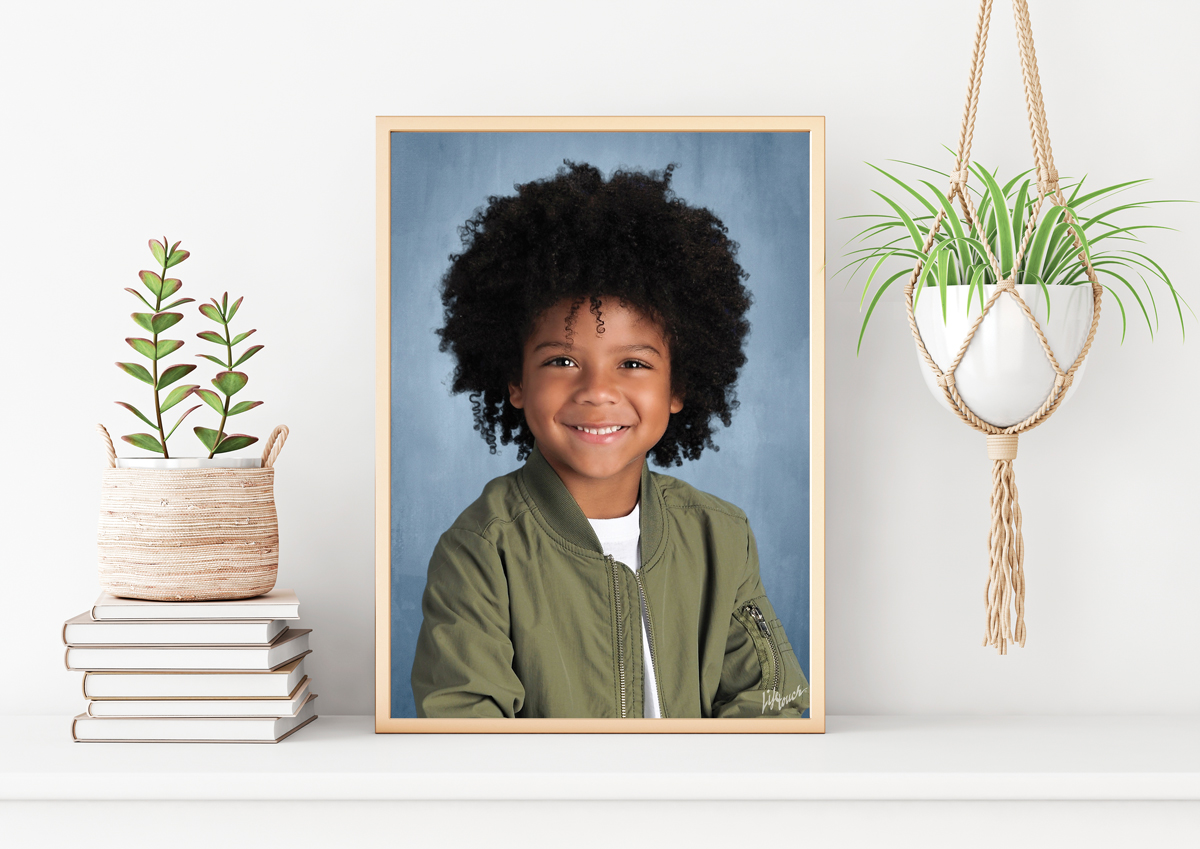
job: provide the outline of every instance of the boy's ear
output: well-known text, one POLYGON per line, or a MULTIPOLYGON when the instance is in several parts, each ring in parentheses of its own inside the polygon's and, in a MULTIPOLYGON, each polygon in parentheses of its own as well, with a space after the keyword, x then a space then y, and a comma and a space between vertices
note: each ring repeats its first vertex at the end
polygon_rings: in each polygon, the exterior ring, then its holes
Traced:
POLYGON ((682 395, 673 395, 671 400, 670 411, 673 414, 678 413, 684 408, 684 404, 682 395))
POLYGON ((514 408, 523 409, 523 393, 521 384, 509 383, 510 403, 514 408))

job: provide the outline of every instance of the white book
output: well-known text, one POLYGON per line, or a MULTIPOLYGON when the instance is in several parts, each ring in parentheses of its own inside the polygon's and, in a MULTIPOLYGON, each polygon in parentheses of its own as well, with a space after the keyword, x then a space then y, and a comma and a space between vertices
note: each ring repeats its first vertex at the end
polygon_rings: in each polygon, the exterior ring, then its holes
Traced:
POLYGON ((302 657, 269 671, 243 671, 221 672, 199 671, 161 672, 150 671, 132 672, 88 672, 83 679, 84 696, 89 699, 277 699, 290 698, 305 677, 304 661, 302 657))
POLYGON ((294 591, 287 589, 274 589, 267 593, 250 599, 206 601, 155 601, 121 598, 102 592, 91 610, 92 617, 97 620, 150 619, 299 619, 299 601, 294 591))
POLYGON ((313 702, 318 696, 310 693, 305 703, 295 715, 286 717, 94 717, 83 714, 76 716, 71 726, 74 740, 88 742, 277 742, 317 718, 313 702))
POLYGON ((201 717, 285 717, 294 716, 307 700, 312 684, 306 677, 290 699, 187 699, 175 700, 163 699, 141 700, 130 699, 98 700, 89 702, 87 714, 92 717, 167 717, 178 716, 201 717))
POLYGON ((269 646, 235 646, 185 645, 144 647, 115 645, 95 646, 68 646, 66 652, 66 668, 75 671, 121 670, 248 670, 265 671, 276 668, 308 651, 308 639, 311 629, 289 629, 281 633, 269 646))
POLYGON ((89 613, 83 613, 64 623, 63 642, 69 645, 113 645, 120 644, 165 645, 195 644, 204 645, 268 645, 288 626, 286 620, 278 619, 212 620, 94 620, 89 613))

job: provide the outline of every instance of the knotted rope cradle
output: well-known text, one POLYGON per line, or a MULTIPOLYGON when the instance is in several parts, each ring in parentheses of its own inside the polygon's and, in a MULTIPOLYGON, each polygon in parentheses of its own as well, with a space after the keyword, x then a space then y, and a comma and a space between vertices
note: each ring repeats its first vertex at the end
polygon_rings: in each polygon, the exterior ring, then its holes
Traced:
MULTIPOLYGON (((1024 592, 1022 520, 1013 466, 1019 435, 1045 422, 1062 402, 1095 337, 1099 321, 1102 290, 1086 250, 1077 233, 1055 169, 1026 0, 1012 0, 1037 181, 1037 199, 1030 210, 1021 245, 1006 276, 990 246, 968 188, 970 155, 993 0, 981 0, 957 156, 947 195, 950 205, 957 199, 968 224, 977 227, 988 262, 998 283, 969 330, 951 366, 943 372, 927 351, 914 315, 914 293, 924 262, 919 258, 905 287, 907 318, 920 355, 929 367, 951 408, 965 424, 987 435, 988 458, 993 461, 990 527, 988 537, 990 560, 985 599, 987 608, 984 644, 995 646, 1000 654, 1006 654, 1009 640, 1025 645, 1024 592), (954 375, 982 322, 998 299, 1005 296, 1013 299, 1030 323, 1056 376, 1052 389, 1040 407, 1026 419, 1008 427, 998 427, 977 417, 959 395, 954 375), (1015 288, 1017 275, 1046 197, 1052 197, 1075 235, 1074 244, 1091 286, 1093 299, 1092 320, 1086 340, 1074 362, 1065 370, 1061 367, 1036 317, 1015 288)), ((921 251, 928 258, 946 212, 939 210, 921 251)))

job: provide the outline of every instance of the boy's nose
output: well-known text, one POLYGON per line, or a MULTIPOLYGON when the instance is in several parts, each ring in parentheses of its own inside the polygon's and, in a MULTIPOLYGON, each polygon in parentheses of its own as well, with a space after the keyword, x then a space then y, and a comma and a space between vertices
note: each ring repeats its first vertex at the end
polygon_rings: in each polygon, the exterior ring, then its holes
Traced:
POLYGON ((575 403, 596 405, 616 403, 620 396, 612 376, 600 369, 584 369, 581 374, 579 384, 574 397, 575 403))

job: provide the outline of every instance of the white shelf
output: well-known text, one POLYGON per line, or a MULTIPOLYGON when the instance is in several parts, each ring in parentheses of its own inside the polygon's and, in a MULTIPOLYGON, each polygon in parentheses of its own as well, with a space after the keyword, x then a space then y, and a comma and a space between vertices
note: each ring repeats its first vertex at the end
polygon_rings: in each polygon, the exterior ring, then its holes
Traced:
POLYGON ((549 800, 769 801, 996 800, 1200 800, 1200 716, 1092 717, 1056 716, 976 717, 830 716, 825 735, 374 735, 370 716, 324 716, 279 744, 101 744, 72 742, 68 717, 5 717, 0 735, 0 801, 73 800, 233 800, 430 801, 549 800))

